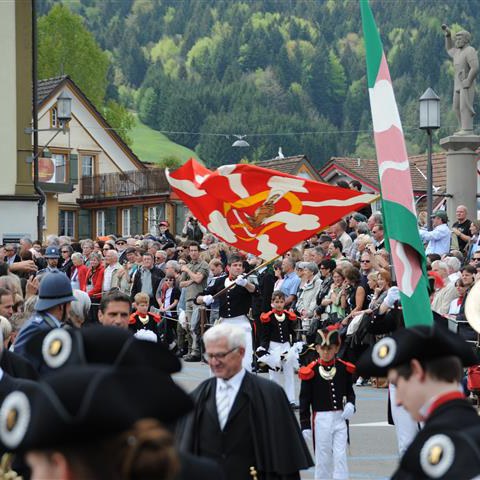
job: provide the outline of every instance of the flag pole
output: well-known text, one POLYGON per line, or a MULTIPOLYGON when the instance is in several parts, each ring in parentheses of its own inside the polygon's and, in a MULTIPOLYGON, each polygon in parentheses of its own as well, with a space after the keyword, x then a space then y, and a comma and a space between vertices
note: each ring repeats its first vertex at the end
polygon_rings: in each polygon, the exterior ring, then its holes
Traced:
MULTIPOLYGON (((284 252, 271 259, 262 263, 249 272, 246 276, 250 275, 254 273, 262 268, 267 266, 271 263, 282 257, 285 252, 284 252)), ((218 292, 213 296, 214 299, 217 298, 236 285, 235 283, 234 283, 224 288, 218 292)), ((316 233, 319 234, 329 228, 333 223, 322 228, 316 233)), ((369 203, 370 204, 380 199, 381 195, 379 194, 372 199, 369 203)), ((352 212, 351 212, 344 216, 346 217, 357 211, 353 210, 352 212)))

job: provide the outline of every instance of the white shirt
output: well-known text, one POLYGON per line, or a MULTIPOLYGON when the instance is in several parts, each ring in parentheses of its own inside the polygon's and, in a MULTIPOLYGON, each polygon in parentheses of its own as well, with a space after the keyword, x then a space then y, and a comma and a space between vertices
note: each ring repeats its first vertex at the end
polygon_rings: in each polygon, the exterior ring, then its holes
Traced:
POLYGON ((234 402, 242 383, 244 377, 246 372, 246 371, 243 367, 240 371, 228 380, 226 381, 222 379, 217 378, 216 387, 216 401, 218 405, 219 398, 222 394, 220 392, 220 384, 229 384, 231 388, 230 395, 230 411, 234 402))
POLYGON ((102 290, 103 291, 105 292, 110 290, 111 286, 112 279, 113 273, 116 268, 116 265, 110 265, 104 269, 104 277, 103 281, 102 290))

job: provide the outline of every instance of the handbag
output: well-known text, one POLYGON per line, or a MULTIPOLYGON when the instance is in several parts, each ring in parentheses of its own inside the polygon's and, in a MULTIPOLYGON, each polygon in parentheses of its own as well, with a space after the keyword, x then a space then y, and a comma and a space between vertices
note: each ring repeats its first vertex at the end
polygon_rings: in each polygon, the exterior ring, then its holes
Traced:
POLYGON ((473 391, 475 392, 480 390, 480 365, 476 365, 476 366, 469 367, 467 371, 467 386, 468 390, 473 391))
POLYGON ((353 335, 358 329, 360 325, 365 314, 364 313, 360 313, 356 315, 352 318, 352 319, 348 325, 347 330, 346 332, 347 336, 353 335))

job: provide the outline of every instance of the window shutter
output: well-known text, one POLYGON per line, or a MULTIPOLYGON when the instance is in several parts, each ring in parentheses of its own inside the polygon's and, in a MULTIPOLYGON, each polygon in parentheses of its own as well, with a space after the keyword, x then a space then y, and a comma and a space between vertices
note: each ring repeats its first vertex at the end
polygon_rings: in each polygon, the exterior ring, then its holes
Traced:
POLYGON ((116 223, 116 208, 109 208, 105 210, 105 234, 107 235, 112 234, 116 234, 117 232, 116 223))
POLYGON ((130 219, 131 223, 130 227, 130 231, 131 235, 143 234, 144 227, 143 224, 143 206, 137 206, 131 208, 130 219))
POLYGON ((91 218, 91 210, 80 209, 78 217, 79 221, 78 230, 79 239, 91 238, 92 233, 91 218))
POLYGON ((78 185, 78 155, 76 154, 70 154, 69 159, 70 157, 70 163, 69 167, 70 167, 69 171, 70 175, 70 183, 74 185, 78 185))

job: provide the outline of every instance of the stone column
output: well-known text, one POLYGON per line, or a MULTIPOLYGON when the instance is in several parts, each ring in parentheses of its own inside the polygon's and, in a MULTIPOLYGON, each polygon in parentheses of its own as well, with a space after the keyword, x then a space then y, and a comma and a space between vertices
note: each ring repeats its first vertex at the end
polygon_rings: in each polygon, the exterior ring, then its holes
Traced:
POLYGON ((455 221, 455 213, 457 205, 465 205, 468 210, 468 218, 472 219, 477 218, 477 161, 478 155, 476 151, 480 146, 480 136, 476 135, 451 135, 440 140, 440 145, 447 151, 446 156, 447 168, 446 166, 447 181, 446 192, 453 196, 447 198, 447 213, 451 224, 455 221))

